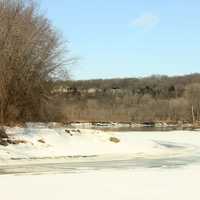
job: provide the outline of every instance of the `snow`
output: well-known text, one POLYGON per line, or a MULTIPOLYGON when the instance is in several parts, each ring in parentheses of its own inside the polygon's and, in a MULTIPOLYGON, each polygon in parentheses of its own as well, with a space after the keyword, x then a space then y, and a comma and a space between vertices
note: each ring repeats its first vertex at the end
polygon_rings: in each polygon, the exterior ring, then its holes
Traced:
POLYGON ((170 149, 166 149, 159 145, 159 140, 164 141, 179 142, 180 136, 182 142, 193 145, 200 145, 200 135, 195 133, 189 133, 185 132, 184 136, 181 132, 167 133, 145 133, 141 132, 129 133, 120 133, 104 132, 92 130, 81 130, 81 134, 75 134, 71 136, 65 132, 65 129, 61 128, 60 129, 36 128, 30 129, 17 128, 15 129, 9 129, 7 132, 10 134, 16 133, 15 138, 28 141, 27 144, 14 145, 10 145, 5 148, 0 149, 9 152, 9 156, 13 158, 37 158, 50 157, 71 156, 75 156, 79 155, 86 156, 96 155, 115 154, 135 154, 133 155, 141 154, 158 155, 162 153, 166 154, 169 153, 173 153, 170 149), (109 141, 109 137, 116 137, 120 139, 120 143, 116 144, 109 141), (41 139, 44 140, 46 144, 42 144, 37 141, 41 139))
MULTIPOLYGON (((162 167, 153 168, 146 166, 129 167, 128 169, 120 168, 100 168, 97 170, 89 167, 82 171, 80 170, 64 173, 61 171, 57 171, 46 174, 32 175, 0 175, 1 199, 12 200, 64 200, 68 199, 73 200, 146 200, 200 200, 199 188, 200 182, 200 166, 199 162, 192 162, 188 161, 190 164, 172 168, 162 167)), ((45 126, 41 125, 37 127, 30 126, 27 128, 5 128, 12 138, 28 141, 26 144, 12 145, 6 147, 0 146, 0 169, 9 165, 22 164, 29 163, 34 158, 41 158, 32 161, 39 162, 49 159, 47 162, 56 161, 52 158, 66 156, 89 156, 96 155, 96 158, 80 158, 85 162, 92 160, 97 161, 104 160, 144 158, 166 159, 171 158, 179 159, 181 158, 190 158, 200 154, 200 131, 194 131, 151 132, 107 132, 91 130, 82 130, 80 132, 73 132, 73 135, 66 133, 64 128, 48 128, 45 126), (120 139, 120 143, 114 143, 109 140, 110 136, 120 139), (37 142, 42 139, 45 143, 37 142)), ((71 157, 63 162, 76 162, 71 157)), ((79 165, 80 159, 75 160, 79 165)), ((83 166, 87 166, 86 162, 83 166)))
POLYGON ((92 130, 81 129, 80 132, 73 132, 72 136, 65 132, 66 128, 57 128, 35 127, 21 128, 17 127, 15 128, 7 128, 6 131, 12 138, 19 140, 25 140, 27 144, 10 145, 6 147, 0 146, 0 165, 6 164, 10 161, 21 159, 36 159, 65 157, 69 156, 71 157, 92 156, 111 157, 117 159, 117 157, 127 159, 127 157, 151 157, 176 156, 180 154, 184 155, 200 149, 200 133, 192 131, 156 132, 107 132, 92 130), (110 137, 115 137, 119 139, 120 143, 114 143, 110 141, 110 137), (40 140, 46 142, 41 144, 40 140), (174 148, 169 148, 171 146, 174 148))
POLYGON ((68 174, 28 176, 0 176, 1 199, 12 200, 45 200, 64 200, 68 199, 75 200, 131 200, 186 200, 192 199, 193 200, 199 200, 200 198, 199 188, 200 180, 199 166, 193 166, 188 168, 168 170, 143 169, 123 171, 118 170, 106 171, 96 171, 79 174, 68 174))

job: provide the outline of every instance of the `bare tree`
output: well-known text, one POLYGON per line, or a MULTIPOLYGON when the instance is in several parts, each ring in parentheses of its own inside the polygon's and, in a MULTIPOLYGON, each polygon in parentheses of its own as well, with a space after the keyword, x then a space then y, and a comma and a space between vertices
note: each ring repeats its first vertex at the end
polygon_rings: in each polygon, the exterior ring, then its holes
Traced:
POLYGON ((191 84, 186 87, 185 96, 187 99, 189 103, 191 111, 192 121, 194 124, 195 122, 200 120, 200 84, 198 83, 193 83, 191 84))
POLYGON ((40 11, 35 1, 21 0, 0 0, 0 122, 3 123, 10 120, 39 120, 45 117, 45 105, 48 101, 49 97, 48 93, 49 81, 56 79, 64 68, 65 64, 72 61, 64 58, 65 49, 65 45, 59 34, 55 29, 50 22, 40 11))

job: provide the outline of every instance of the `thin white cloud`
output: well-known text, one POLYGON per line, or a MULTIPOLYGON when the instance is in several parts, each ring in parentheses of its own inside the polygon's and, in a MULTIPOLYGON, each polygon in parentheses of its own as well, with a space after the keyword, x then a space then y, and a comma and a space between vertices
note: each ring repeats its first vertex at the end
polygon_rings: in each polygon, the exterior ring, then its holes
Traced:
POLYGON ((150 29, 154 27, 158 24, 160 20, 158 16, 155 15, 150 13, 145 13, 147 14, 144 14, 135 19, 132 23, 132 27, 133 26, 137 28, 146 29, 150 29))

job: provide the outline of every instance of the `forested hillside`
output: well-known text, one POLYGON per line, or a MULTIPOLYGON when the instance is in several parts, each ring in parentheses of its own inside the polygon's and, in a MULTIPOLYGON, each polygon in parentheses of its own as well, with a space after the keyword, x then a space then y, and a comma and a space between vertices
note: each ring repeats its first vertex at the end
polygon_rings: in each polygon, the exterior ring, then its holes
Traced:
POLYGON ((59 119, 71 121, 99 121, 132 122, 157 121, 167 121, 176 122, 180 121, 185 122, 198 122, 200 119, 200 74, 192 74, 190 75, 169 77, 167 76, 152 76, 144 78, 133 78, 101 80, 69 81, 59 81, 53 83, 54 87, 52 94, 55 100, 61 109, 56 110, 59 119))

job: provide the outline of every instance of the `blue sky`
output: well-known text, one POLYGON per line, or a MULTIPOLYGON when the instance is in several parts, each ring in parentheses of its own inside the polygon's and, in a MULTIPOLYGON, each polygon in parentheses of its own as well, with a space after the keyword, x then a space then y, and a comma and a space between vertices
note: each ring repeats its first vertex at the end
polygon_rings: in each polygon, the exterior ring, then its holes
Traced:
POLYGON ((41 5, 42 9, 51 20, 58 30, 62 32, 64 38, 70 41, 70 50, 73 55, 80 58, 78 63, 71 68, 72 78, 77 79, 85 79, 123 77, 139 77, 154 74, 181 75, 189 73, 200 72, 200 0, 110 0, 58 0, 60 1, 39 0, 41 5))

